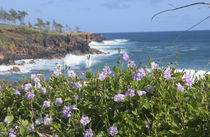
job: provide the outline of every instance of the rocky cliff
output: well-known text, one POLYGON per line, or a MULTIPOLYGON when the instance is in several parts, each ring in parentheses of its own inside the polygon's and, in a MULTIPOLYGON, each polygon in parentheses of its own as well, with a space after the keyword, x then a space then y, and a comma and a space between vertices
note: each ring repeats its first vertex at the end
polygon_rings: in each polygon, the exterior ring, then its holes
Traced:
POLYGON ((92 54, 94 53, 99 54, 103 53, 101 51, 89 47, 89 43, 92 41, 96 41, 100 42, 104 40, 104 39, 101 35, 97 34, 87 33, 65 33, 49 32, 45 32, 23 28, 12 28, 14 29, 5 30, 1 30, 0 28, 0 64, 6 64, 11 63, 15 60, 24 59, 50 58, 48 59, 54 58, 58 58, 63 57, 67 54, 69 53, 76 54, 92 54))

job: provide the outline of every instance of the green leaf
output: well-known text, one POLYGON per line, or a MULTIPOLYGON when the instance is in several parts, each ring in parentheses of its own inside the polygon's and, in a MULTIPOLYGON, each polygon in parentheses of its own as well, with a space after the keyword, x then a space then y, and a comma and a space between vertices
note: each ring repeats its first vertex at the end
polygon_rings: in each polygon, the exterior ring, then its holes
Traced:
POLYGON ((172 129, 173 130, 169 130, 170 132, 174 134, 179 135, 181 134, 181 131, 180 130, 176 130, 172 129))
POLYGON ((14 120, 14 116, 12 115, 8 115, 6 118, 10 123, 14 120))
POLYGON ((20 127, 20 133, 23 137, 25 134, 25 128, 24 127, 20 127))
POLYGON ((25 128, 28 124, 28 120, 22 120, 21 123, 25 128))

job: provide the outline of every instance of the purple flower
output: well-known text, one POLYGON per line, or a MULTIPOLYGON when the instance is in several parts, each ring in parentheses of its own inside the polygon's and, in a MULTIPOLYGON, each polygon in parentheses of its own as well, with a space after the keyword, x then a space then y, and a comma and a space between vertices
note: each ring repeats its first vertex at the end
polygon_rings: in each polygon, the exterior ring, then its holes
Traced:
POLYGON ((79 100, 79 96, 77 95, 73 95, 73 99, 75 100, 79 100))
POLYGON ((44 125, 51 125, 52 121, 52 118, 47 115, 44 117, 44 125))
POLYGON ((106 76, 111 74, 112 73, 109 67, 110 66, 104 66, 102 73, 106 76))
POLYGON ((17 136, 13 133, 9 133, 9 137, 15 137, 17 136))
POLYGON ((135 91, 131 89, 128 89, 125 94, 125 96, 129 95, 132 99, 133 96, 135 96, 135 91))
POLYGON ((34 124, 31 124, 31 130, 35 130, 34 124))
POLYGON ((153 92, 154 91, 154 87, 150 85, 149 85, 147 86, 146 87, 146 92, 153 92))
POLYGON ((152 62, 151 65, 152 69, 157 69, 158 65, 154 62, 152 62))
POLYGON ((75 83, 74 82, 70 82, 69 86, 71 87, 69 88, 76 88, 75 83))
POLYGON ((56 99, 54 103, 56 106, 60 106, 63 102, 62 98, 56 98, 56 99))
POLYGON ((185 75, 185 82, 187 86, 191 87, 192 86, 192 82, 191 75, 185 75))
POLYGON ((68 106, 64 106, 63 109, 62 113, 63 111, 63 117, 65 118, 69 118, 71 116, 71 112, 72 108, 68 106))
POLYGON ((76 82, 75 84, 76 88, 80 89, 82 86, 83 85, 79 82, 76 82))
POLYGON ((68 77, 74 78, 76 76, 73 70, 68 70, 67 74, 68 72, 68 77))
POLYGON ((129 60, 127 66, 128 67, 133 68, 131 67, 135 67, 135 65, 136 65, 134 61, 129 60))
POLYGON ((137 69, 139 70, 135 73, 134 74, 133 78, 134 77, 133 79, 137 81, 141 80, 142 78, 146 76, 145 70, 142 68, 141 69, 137 69))
POLYGON ((38 76, 36 74, 31 74, 31 79, 33 80, 38 76))
POLYGON ((32 88, 32 84, 30 83, 27 84, 26 83, 24 89, 27 91, 31 89, 32 88))
POLYGON ((137 94, 140 96, 145 95, 147 93, 144 91, 137 91, 137 94))
POLYGON ((11 122, 6 118, 8 117, 5 117, 4 121, 7 125, 8 124, 11 122))
POLYGON ((125 96, 126 95, 120 94, 118 94, 114 96, 114 101, 120 103, 118 102, 122 102, 124 100, 125 96))
POLYGON ((93 135, 92 129, 87 129, 84 134, 84 137, 92 137, 93 135))
POLYGON ((31 92, 27 92, 25 95, 25 99, 27 100, 29 100, 33 99, 33 98, 35 95, 33 91, 29 91, 31 92))
POLYGON ((164 73, 164 78, 168 80, 170 80, 171 79, 170 70, 165 70, 164 73))
POLYGON ((41 118, 36 119, 35 124, 37 125, 41 125, 43 122, 43 118, 39 117, 41 118))
POLYGON ((21 96, 19 95, 21 95, 20 91, 16 90, 15 91, 15 95, 21 96))
POLYGON ((127 53, 125 52, 123 55, 123 59, 126 61, 130 60, 129 59, 129 57, 127 53))
POLYGON ((177 85, 177 89, 182 92, 184 91, 184 87, 179 83, 177 84, 175 85, 177 85))
POLYGON ((112 136, 116 136, 114 135, 118 134, 118 130, 117 127, 110 127, 109 130, 109 134, 112 136))
POLYGON ((31 78, 35 83, 39 83, 40 81, 40 79, 39 79, 37 74, 31 74, 31 78))
POLYGON ((41 87, 40 89, 40 93, 41 95, 45 95, 46 93, 47 92, 45 87, 41 87))
POLYGON ((100 73, 98 79, 101 81, 103 81, 106 77, 107 76, 102 73, 100 73))
POLYGON ((44 101, 43 104, 44 109, 46 109, 50 107, 50 101, 44 101))
POLYGON ((61 69, 60 68, 56 68, 54 71, 55 76, 57 77, 62 74, 61 69))
POLYGON ((149 68, 145 68, 145 72, 148 73, 150 73, 150 69, 149 68))
POLYGON ((80 121, 81 124, 86 125, 91 122, 90 121, 90 120, 88 116, 84 116, 86 117, 82 117, 80 121))

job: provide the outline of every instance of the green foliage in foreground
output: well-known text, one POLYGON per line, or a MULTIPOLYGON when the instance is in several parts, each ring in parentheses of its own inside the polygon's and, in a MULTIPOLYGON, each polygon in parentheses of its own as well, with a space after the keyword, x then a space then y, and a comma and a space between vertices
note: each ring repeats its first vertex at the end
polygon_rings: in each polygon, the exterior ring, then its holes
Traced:
POLYGON ((133 80, 133 72, 137 72, 139 68, 131 67, 122 72, 122 65, 115 66, 111 75, 107 75, 103 81, 99 79, 99 73, 95 74, 88 72, 85 73, 86 79, 82 79, 81 75, 73 76, 67 78, 61 73, 58 77, 54 76, 47 82, 44 78, 40 78, 42 87, 46 87, 46 94, 40 93, 40 88, 36 87, 39 82, 29 81, 24 81, 14 89, 6 85, 8 84, 2 82, 0 96, 0 128, 1 136, 8 136, 8 130, 15 129, 16 136, 54 136, 64 137, 84 136, 85 129, 92 129, 94 136, 111 136, 108 129, 112 126, 117 127, 119 133, 114 136, 118 137, 159 136, 180 136, 189 137, 194 136, 196 137, 201 136, 206 137, 209 130, 208 94, 210 90, 210 75, 206 75, 201 79, 195 79, 191 87, 186 86, 184 77, 186 73, 176 72, 174 67, 167 66, 162 69, 152 69, 139 81, 133 80), (129 88, 136 92, 132 98, 130 93, 120 102, 114 101, 114 96, 118 94, 125 94, 129 88), (65 119, 62 111, 65 106, 71 106, 75 104, 77 106, 71 110, 71 116, 65 119), (35 121, 39 118, 45 118, 47 117, 51 119, 50 124, 42 123, 38 126, 35 121), (84 126, 80 121, 83 116, 88 116, 91 122, 84 126), (30 100, 26 100, 26 93, 33 90, 36 95, 30 100), (164 76, 166 68, 170 70, 171 77, 168 81, 164 76), (57 107, 55 104, 56 98, 62 98, 63 103, 57 107), (46 110, 43 106, 43 101, 50 101, 50 106, 46 110), (32 83, 33 87, 28 91, 26 91, 27 85, 24 88, 25 83, 32 83), (176 87, 179 82, 184 88, 183 92, 176 87), (138 95, 137 91, 146 91, 146 95, 138 95), (15 90, 19 90, 21 95, 18 95, 15 90))

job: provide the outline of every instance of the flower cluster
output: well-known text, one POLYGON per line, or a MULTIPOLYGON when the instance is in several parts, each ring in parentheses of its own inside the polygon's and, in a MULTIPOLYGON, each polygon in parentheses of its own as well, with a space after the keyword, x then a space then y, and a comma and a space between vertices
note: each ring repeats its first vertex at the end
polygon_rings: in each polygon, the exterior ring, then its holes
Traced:
POLYGON ((33 91, 29 91, 31 92, 27 92, 25 95, 25 99, 27 100, 29 100, 33 99, 33 98, 35 95, 33 91))
POLYGON ((179 83, 175 85, 177 85, 177 88, 178 90, 183 92, 184 91, 184 87, 179 83))
POLYGON ((53 72, 56 77, 57 77, 62 74, 61 69, 62 68, 58 67, 53 71, 55 72, 53 72))
POLYGON ((74 71, 73 70, 69 70, 67 71, 68 77, 75 78, 76 75, 74 71))
POLYGON ((114 96, 114 101, 117 102, 122 102, 124 100, 125 96, 124 94, 118 94, 114 96))
POLYGON ((86 124, 90 123, 90 120, 88 116, 84 116, 86 117, 82 117, 80 120, 80 123, 84 125, 88 125, 86 124))
POLYGON ((63 114, 63 117, 67 119, 68 118, 71 116, 71 111, 76 108, 76 105, 71 105, 73 106, 64 106, 63 108, 63 112, 62 110, 63 114))
POLYGON ((55 99, 54 103, 56 106, 60 106, 63 102, 62 98, 56 98, 56 101, 55 99))
POLYGON ((158 68, 158 64, 157 64, 154 62, 151 63, 151 68, 154 70, 158 68))
POLYGON ((135 65, 136 65, 134 61, 129 60, 127 66, 129 68, 135 67, 135 65))
POLYGON ((53 121, 52 117, 47 114, 44 118, 40 117, 36 119, 35 124, 38 125, 44 124, 44 125, 48 126, 52 124, 52 119, 53 121))
POLYGON ((129 59, 129 55, 126 53, 123 54, 123 59, 126 61, 130 60, 129 59))
POLYGON ((86 129, 84 135, 84 137, 92 137, 93 135, 92 129, 86 129))
POLYGON ((131 98, 135 96, 135 91, 131 89, 129 89, 125 92, 125 96, 129 95, 131 98))
POLYGON ((185 75, 185 82, 187 86, 191 87, 192 86, 192 82, 191 75, 185 75))
POLYGON ((171 79, 170 70, 165 70, 164 73, 164 78, 168 80, 170 80, 171 79))
POLYGON ((44 101, 43 104, 44 109, 46 109, 50 107, 50 101, 44 101))
POLYGON ((107 76, 111 74, 112 73, 109 67, 110 66, 104 66, 103 71, 99 74, 98 79, 101 81, 103 81, 106 77, 107 76))
POLYGON ((138 81, 139 81, 144 77, 146 76, 146 73, 144 69, 143 68, 139 68, 141 69, 138 69, 138 71, 133 73, 133 80, 138 81))
POLYGON ((31 89, 33 87, 31 83, 25 84, 25 88, 24 86, 25 91, 27 91, 31 89))
POLYGON ((46 88, 45 87, 41 87, 40 89, 40 93, 41 95, 45 95, 47 92, 46 88))
POLYGON ((114 135, 118 134, 118 129, 115 125, 115 127, 110 127, 109 130, 109 134, 112 136, 116 136, 114 135))

